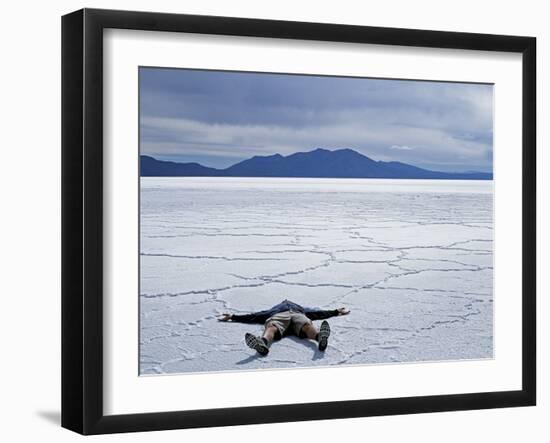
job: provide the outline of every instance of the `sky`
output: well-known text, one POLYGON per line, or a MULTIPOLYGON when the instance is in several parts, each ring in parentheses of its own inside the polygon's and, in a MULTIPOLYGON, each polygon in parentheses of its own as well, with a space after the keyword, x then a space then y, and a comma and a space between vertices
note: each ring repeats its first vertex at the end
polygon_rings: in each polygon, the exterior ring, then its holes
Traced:
POLYGON ((183 162, 196 162, 209 167, 224 168, 255 155, 289 154, 323 148, 331 150, 351 148, 375 160, 398 161, 433 170, 454 172, 473 171, 492 171, 493 151, 493 85, 480 84, 359 78, 156 68, 142 68, 140 72, 140 153, 164 160, 183 162))

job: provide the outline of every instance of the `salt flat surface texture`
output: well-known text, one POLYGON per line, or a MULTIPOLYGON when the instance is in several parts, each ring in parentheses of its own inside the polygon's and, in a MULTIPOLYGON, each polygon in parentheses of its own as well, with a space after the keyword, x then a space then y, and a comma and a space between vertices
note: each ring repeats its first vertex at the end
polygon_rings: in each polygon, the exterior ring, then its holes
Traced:
POLYGON ((305 367, 323 365, 363 364, 493 358, 493 183, 489 181, 355 180, 204 178, 141 178, 140 329, 140 374, 158 374, 305 367), (351 315, 329 319, 333 331, 326 353, 319 352, 313 342, 290 337, 275 343, 267 357, 259 357, 244 344, 244 332, 261 333, 262 326, 216 321, 222 313, 246 313, 268 308, 286 298, 302 305, 332 309, 345 306, 351 309, 351 315))

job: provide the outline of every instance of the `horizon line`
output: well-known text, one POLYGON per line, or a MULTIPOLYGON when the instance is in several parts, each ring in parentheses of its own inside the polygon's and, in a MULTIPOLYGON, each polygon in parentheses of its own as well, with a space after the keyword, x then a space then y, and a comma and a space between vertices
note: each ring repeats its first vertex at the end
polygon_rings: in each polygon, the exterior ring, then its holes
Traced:
MULTIPOLYGON (((318 147, 305 151, 298 151, 285 155, 281 154, 277 152, 272 154, 264 155, 255 155, 238 160, 228 166, 222 168, 214 166, 210 166, 204 163, 196 161, 180 161, 159 159, 157 156, 162 156, 165 154, 147 154, 139 153, 139 157, 149 157, 157 161, 178 164, 196 164, 211 169, 219 171, 224 171, 232 167, 241 162, 255 158, 261 158, 278 157, 287 158, 296 154, 305 154, 312 153, 316 151, 336 152, 345 151, 350 151, 378 163, 382 163, 386 164, 391 163, 397 163, 415 167, 426 171, 445 174, 489 174, 493 175, 493 171, 479 170, 474 169, 462 171, 442 171, 434 169, 430 169, 414 164, 396 160, 392 160, 386 161, 382 160, 378 160, 368 155, 366 155, 352 148, 337 148, 331 149, 318 147)), ((165 156, 171 157, 170 153, 165 156)))

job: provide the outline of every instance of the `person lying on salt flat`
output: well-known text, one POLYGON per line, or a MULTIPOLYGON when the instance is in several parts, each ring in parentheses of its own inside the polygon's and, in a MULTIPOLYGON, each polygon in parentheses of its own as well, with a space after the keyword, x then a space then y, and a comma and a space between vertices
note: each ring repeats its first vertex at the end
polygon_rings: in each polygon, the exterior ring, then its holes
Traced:
POLYGON ((314 325, 312 320, 321 320, 335 316, 347 315, 351 311, 345 307, 332 310, 324 310, 316 308, 306 308, 289 300, 285 300, 269 309, 248 314, 224 314, 217 320, 247 323, 255 323, 264 324, 264 331, 261 337, 249 333, 245 333, 245 342, 247 346, 264 356, 268 354, 270 347, 274 340, 278 340, 287 335, 293 334, 301 338, 306 338, 318 341, 318 350, 323 351, 327 348, 330 331, 329 323, 325 320, 321 324, 319 331, 314 325))

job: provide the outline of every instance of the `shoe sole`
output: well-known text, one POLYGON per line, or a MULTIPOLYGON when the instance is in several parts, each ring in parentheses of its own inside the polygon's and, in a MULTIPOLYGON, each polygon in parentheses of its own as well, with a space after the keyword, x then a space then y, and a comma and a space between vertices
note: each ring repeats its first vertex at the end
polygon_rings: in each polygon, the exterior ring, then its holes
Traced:
POLYGON ((246 332, 245 336, 245 340, 246 344, 249 348, 253 349, 263 356, 267 355, 269 351, 269 349, 262 340, 252 334, 246 332))
POLYGON ((328 322, 327 321, 323 321, 320 327, 319 336, 319 342, 318 349, 321 351, 325 351, 328 345, 328 339, 330 335, 330 327, 328 322))

